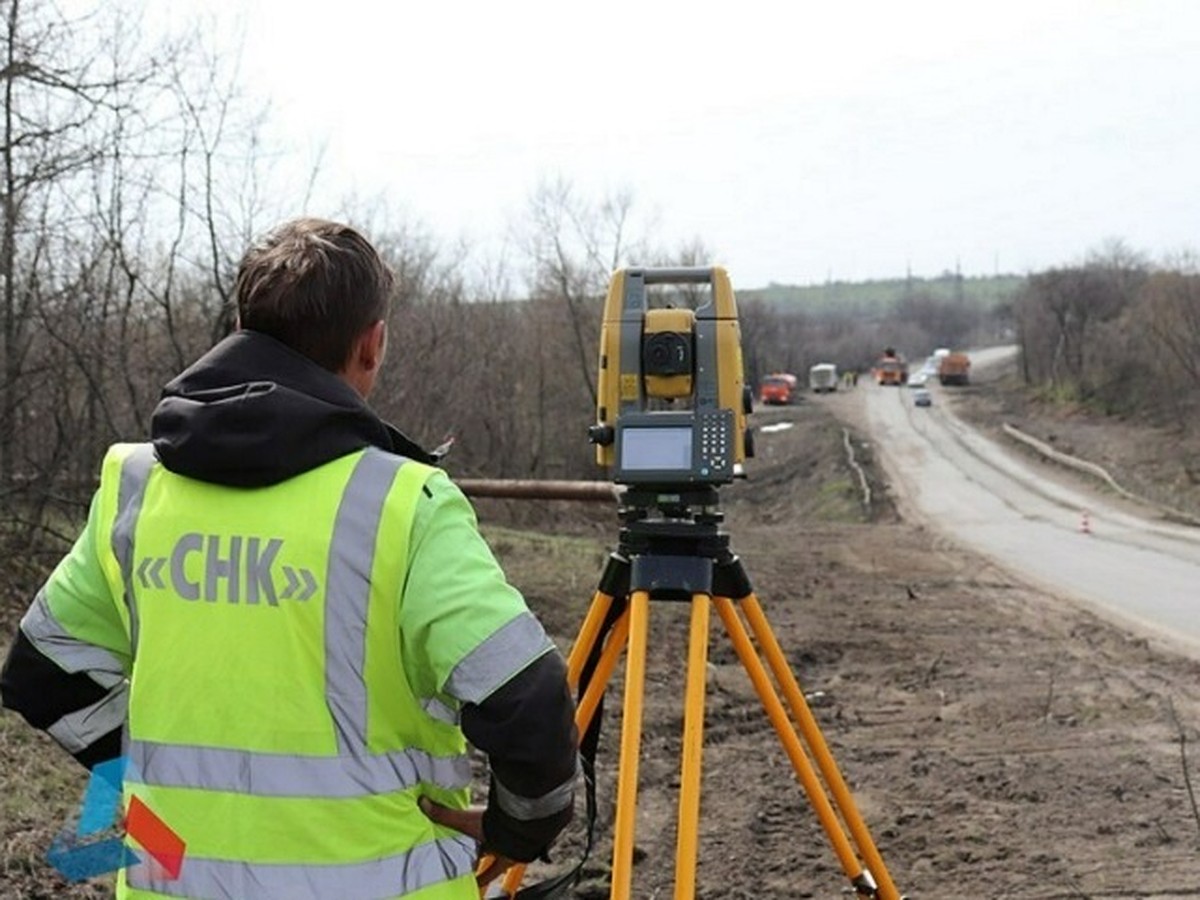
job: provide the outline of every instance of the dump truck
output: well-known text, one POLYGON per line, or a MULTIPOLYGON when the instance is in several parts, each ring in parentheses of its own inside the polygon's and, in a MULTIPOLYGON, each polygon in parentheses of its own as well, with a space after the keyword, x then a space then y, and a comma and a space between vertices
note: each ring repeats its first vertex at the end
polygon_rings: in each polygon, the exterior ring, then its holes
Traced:
POLYGON ((938 376, 941 385, 956 385, 960 386, 969 384, 970 359, 966 353, 958 352, 952 352, 939 359, 938 376))
POLYGON ((837 365, 830 363, 818 363, 809 369, 809 387, 814 393, 829 392, 836 392, 838 384, 838 374, 837 365))
POLYGON ((798 380, 795 375, 788 373, 773 373, 764 377, 760 384, 760 402, 766 405, 788 405, 793 403, 798 386, 798 380))
POLYGON ((908 374, 906 362, 902 356, 896 352, 894 348, 889 347, 884 350, 883 354, 876 363, 874 369, 876 380, 879 385, 888 385, 899 386, 906 383, 908 374))

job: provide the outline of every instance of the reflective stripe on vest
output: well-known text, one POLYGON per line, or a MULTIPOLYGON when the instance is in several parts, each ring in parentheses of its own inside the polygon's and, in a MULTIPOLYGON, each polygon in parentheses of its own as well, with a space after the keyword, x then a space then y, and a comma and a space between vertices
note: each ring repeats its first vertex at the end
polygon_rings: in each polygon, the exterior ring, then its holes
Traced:
MULTIPOLYGON (((153 809, 156 793, 167 808, 184 793, 194 791, 198 811, 207 808, 199 792, 211 792, 214 798, 241 798, 237 803, 291 803, 367 802, 428 786, 465 797, 471 778, 469 757, 458 750, 440 753, 416 747, 371 752, 368 748, 368 688, 365 683, 366 631, 377 536, 397 474, 403 465, 418 465, 372 448, 361 452, 345 482, 333 521, 324 582, 324 644, 325 700, 336 741, 336 752, 329 755, 295 754, 196 745, 183 741, 148 740, 132 732, 127 744, 130 789, 137 795, 148 789, 147 802, 153 809)), ((392 897, 445 882, 446 890, 430 897, 472 896, 475 842, 434 829, 414 810, 407 828, 397 828, 399 852, 368 861, 340 861, 327 858, 296 862, 285 847, 280 858, 265 862, 253 848, 241 859, 239 848, 208 856, 187 852, 179 880, 157 881, 152 866, 132 867, 121 881, 132 888, 165 896, 288 897, 335 896, 342 900, 392 897)), ((162 562, 144 572, 136 568, 134 540, 148 485, 153 477, 174 478, 163 470, 155 470, 149 444, 130 452, 121 465, 118 506, 110 543, 120 568, 131 625, 137 621, 135 585, 158 580, 162 562)), ((269 815, 269 806, 253 810, 254 816, 269 815)), ((187 823, 175 823, 185 834, 187 823)))
POLYGON ((496 794, 496 800, 501 809, 514 819, 527 821, 541 818, 559 813, 573 804, 576 782, 582 770, 578 762, 576 769, 569 778, 557 787, 536 798, 529 798, 518 795, 509 790, 498 778, 493 778, 493 789, 496 794))
POLYGON ((153 867, 142 865, 128 870, 129 884, 137 888, 175 897, 219 897, 240 900, 268 900, 306 897, 335 898, 339 900, 384 900, 434 885, 446 879, 446 871, 471 871, 477 854, 474 841, 465 836, 443 838, 384 859, 350 864, 312 866, 276 864, 268 865, 185 857, 178 879, 153 878, 153 867))
POLYGON ((483 641, 456 666, 447 680, 446 691, 463 702, 479 703, 508 681, 529 663, 528 648, 540 644, 539 655, 552 651, 555 646, 532 613, 525 612, 511 620, 483 641))
POLYGON ((105 688, 112 688, 123 683, 126 677, 124 668, 118 657, 108 650, 82 641, 74 636, 61 625, 50 610, 44 587, 37 594, 33 603, 20 623, 21 630, 38 651, 51 660, 67 673, 86 672, 91 679, 105 688))
POLYGON ((47 733, 70 753, 78 754, 105 736, 122 728, 127 717, 128 703, 128 686, 123 683, 108 692, 104 697, 88 706, 65 715, 46 728, 47 733))
POLYGON ((338 597, 338 616, 326 615, 325 647, 326 661, 326 692, 334 722, 340 752, 355 755, 366 752, 367 718, 367 700, 364 678, 366 638, 365 633, 376 538, 388 490, 403 460, 399 457, 369 451, 362 456, 345 488, 336 517, 327 573, 327 596, 338 597))
POLYGON ((66 630, 53 615, 43 587, 20 623, 21 630, 34 647, 64 671, 70 673, 85 672, 90 679, 107 690, 106 695, 90 705, 66 714, 46 728, 47 732, 70 753, 79 753, 99 739, 122 726, 127 716, 128 687, 121 661, 110 651, 82 641, 66 630))
POLYGON ((148 784, 266 796, 337 797, 349 798, 412 788, 424 783, 452 790, 470 787, 472 773, 467 756, 437 757, 420 750, 410 749, 372 755, 364 753, 326 757, 258 753, 231 749, 176 745, 137 740, 129 740, 128 755, 132 771, 148 784))
POLYGON ((124 594, 123 598, 129 617, 129 631, 131 656, 136 656, 138 632, 136 607, 133 588, 134 568, 134 535, 150 474, 156 460, 151 444, 137 444, 122 462, 118 494, 117 518, 113 525, 111 541, 112 550, 122 573, 124 594))

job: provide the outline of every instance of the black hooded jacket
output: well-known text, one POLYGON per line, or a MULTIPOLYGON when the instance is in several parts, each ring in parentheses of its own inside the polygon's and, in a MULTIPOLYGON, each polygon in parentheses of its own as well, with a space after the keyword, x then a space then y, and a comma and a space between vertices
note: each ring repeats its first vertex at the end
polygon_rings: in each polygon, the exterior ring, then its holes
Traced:
POLYGON ((157 456, 169 470, 207 482, 242 487, 261 487, 278 483, 351 452, 373 446, 428 464, 436 460, 391 425, 380 420, 348 384, 282 343, 260 333, 239 330, 166 385, 152 419, 152 440, 157 456))
MULTIPOLYGON (((167 385, 152 418, 152 443, 159 459, 169 471, 211 483, 242 487, 259 487, 275 484, 370 445, 425 463, 436 463, 435 458, 375 415, 350 385, 290 348, 264 334, 243 330, 225 339, 167 385)), ((490 797, 497 798, 496 779, 515 796, 533 800, 556 789, 573 777, 576 767, 576 734, 563 661, 556 652, 542 656, 481 703, 463 706, 460 725, 469 742, 488 755, 493 781, 490 797)), ((35 727, 45 728, 73 710, 84 708, 103 696, 103 690, 82 674, 65 675, 19 632, 0 679, 3 704, 22 713, 35 727)), ((541 819, 514 818, 492 800, 483 818, 488 849, 524 862, 540 856, 571 818, 571 809, 541 819)), ((75 756, 89 766, 119 754, 119 732, 115 732, 75 756)))

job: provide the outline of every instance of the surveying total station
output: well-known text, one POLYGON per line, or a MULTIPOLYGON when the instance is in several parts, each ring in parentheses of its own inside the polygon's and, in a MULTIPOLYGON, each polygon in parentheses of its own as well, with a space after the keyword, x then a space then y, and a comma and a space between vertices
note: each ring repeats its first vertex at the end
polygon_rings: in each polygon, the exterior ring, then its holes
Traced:
MULTIPOLYGON (((627 653, 614 821, 611 899, 631 898, 638 775, 651 600, 691 603, 675 857, 675 899, 695 898, 709 621, 714 607, 852 888, 858 896, 894 900, 900 898, 737 556, 731 552, 719 502, 718 488, 733 481, 752 450, 736 302, 727 272, 714 268, 629 268, 616 271, 610 280, 601 332, 597 421, 589 430, 598 463, 611 471, 612 481, 625 486, 618 501, 619 543, 609 558, 568 659, 568 680, 578 697, 577 718, 585 771, 590 771, 598 743, 602 696, 623 652, 627 653)), ((528 889, 517 894, 524 871, 517 866, 504 878, 504 896, 551 896, 528 889)), ((589 783, 589 824, 594 817, 594 791, 589 783)))
POLYGON ((736 305, 729 277, 722 268, 704 269, 630 269, 617 271, 611 281, 604 309, 599 374, 597 422, 588 432, 597 449, 597 463, 611 470, 617 484, 680 486, 729 483, 750 449, 745 417, 751 410, 745 385, 736 305), (649 285, 711 285, 711 296, 699 308, 648 308, 649 285))

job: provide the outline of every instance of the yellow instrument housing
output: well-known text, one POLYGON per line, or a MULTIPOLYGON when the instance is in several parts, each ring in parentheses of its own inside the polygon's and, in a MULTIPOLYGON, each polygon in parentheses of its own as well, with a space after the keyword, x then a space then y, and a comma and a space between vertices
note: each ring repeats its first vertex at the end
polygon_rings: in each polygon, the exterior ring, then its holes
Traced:
MULTIPOLYGON (((613 272, 606 297, 600 336, 596 432, 612 434, 623 414, 653 414, 648 403, 654 399, 690 404, 696 414, 727 409, 733 418, 730 452, 732 462, 741 464, 745 458, 746 409, 744 395, 744 370, 736 302, 729 275, 723 267, 664 269, 623 268, 613 272), (691 336, 693 368, 689 374, 649 375, 644 371, 643 348, 647 339, 669 332, 691 336), (712 294, 696 309, 678 308, 647 309, 647 286, 657 284, 710 285, 712 294)), ((597 465, 612 469, 616 463, 616 443, 596 440, 597 465)))

